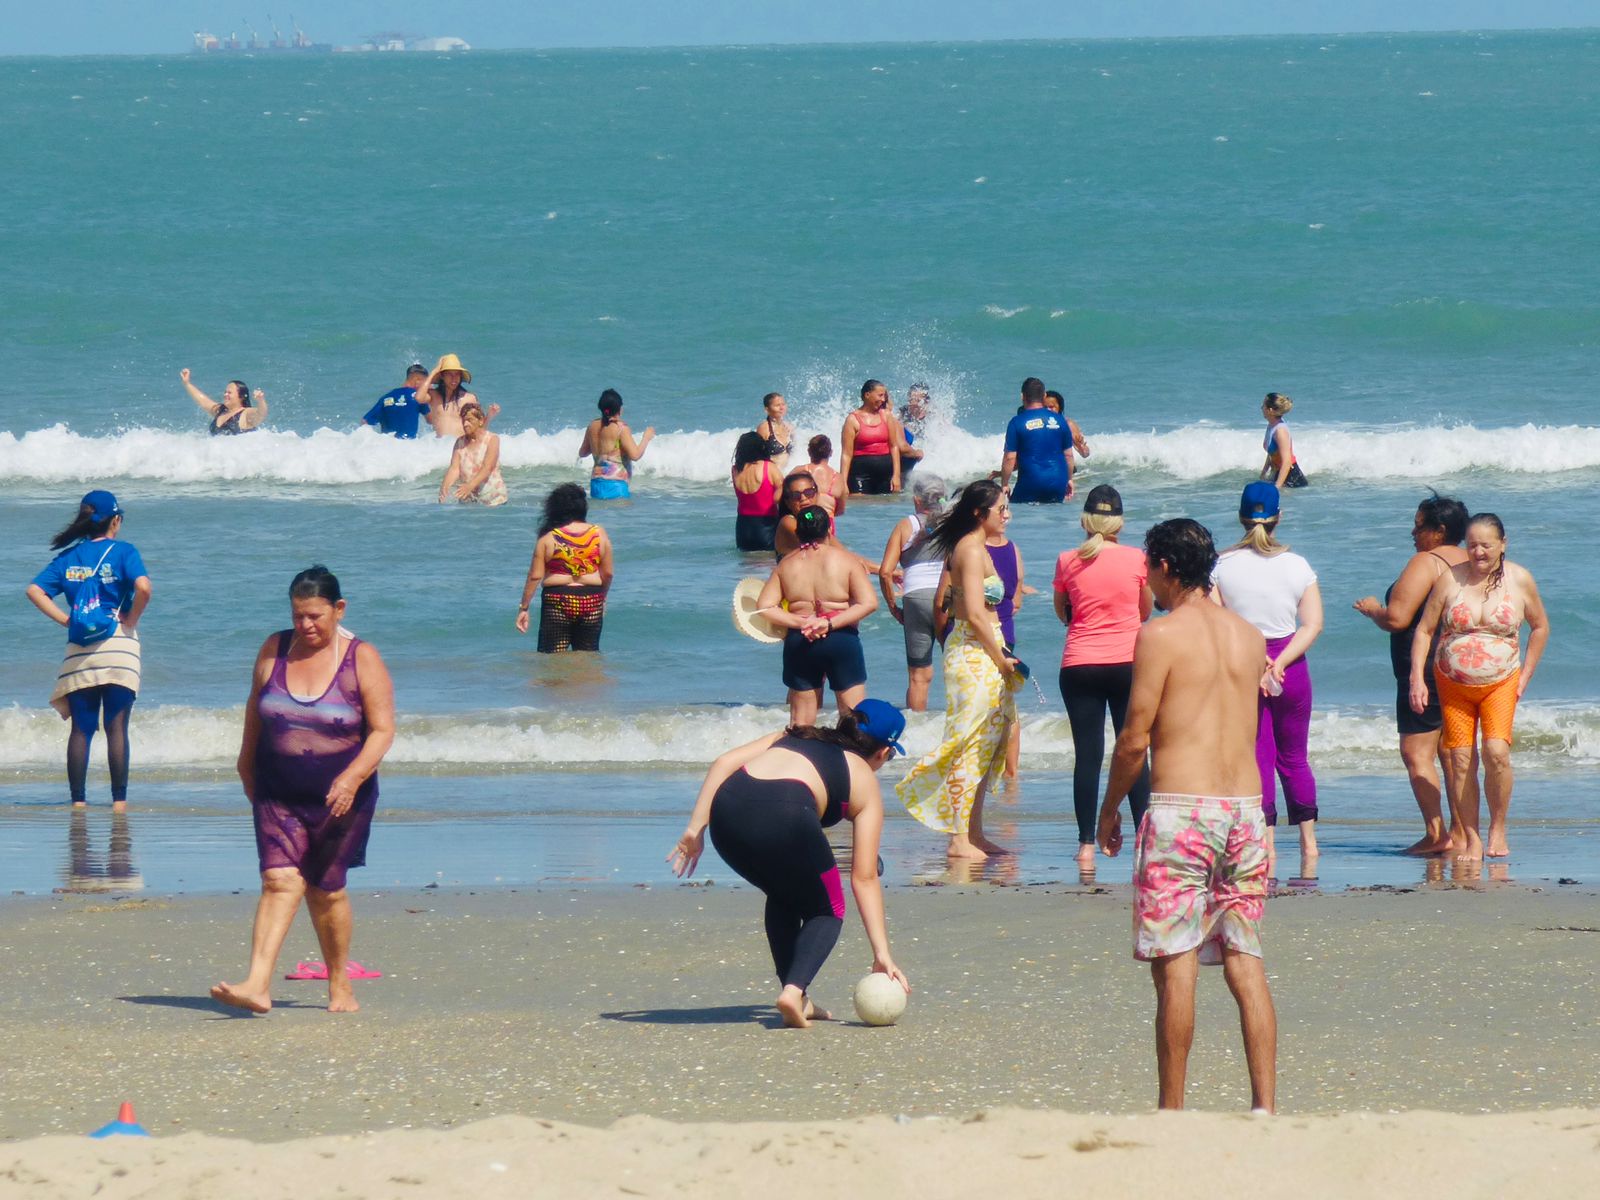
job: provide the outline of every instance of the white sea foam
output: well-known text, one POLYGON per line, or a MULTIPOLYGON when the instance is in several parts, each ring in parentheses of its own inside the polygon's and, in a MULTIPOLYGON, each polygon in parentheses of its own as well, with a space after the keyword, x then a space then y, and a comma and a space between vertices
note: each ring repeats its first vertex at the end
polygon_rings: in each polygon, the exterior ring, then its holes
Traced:
MULTIPOLYGON (((403 441, 370 432, 324 429, 308 434, 264 430, 242 438, 218 438, 139 427, 108 437, 85 436, 58 425, 21 435, 0 432, 0 483, 151 480, 184 485, 299 484, 343 485, 438 478, 449 460, 449 443, 431 438, 403 441)), ((1600 428, 1587 426, 1482 428, 1471 426, 1355 430, 1304 423, 1295 426, 1297 455, 1309 475, 1340 479, 1435 481, 1473 471, 1536 475, 1600 469, 1600 428)), ((1104 432, 1081 418, 1094 451, 1089 464, 1097 473, 1146 471, 1183 481, 1252 471, 1260 465, 1259 430, 1201 424, 1166 430, 1104 432)), ((695 484, 724 482, 740 429, 662 432, 636 470, 641 477, 695 484)), ((1000 432, 976 434, 937 416, 925 439, 925 468, 955 480, 981 476, 999 465, 1000 432)), ((502 435, 501 464, 506 471, 576 471, 583 430, 569 427, 549 434, 530 430, 502 435)), ((799 448, 817 431, 836 439, 849 405, 835 379, 818 379, 813 400, 798 388, 791 398, 799 448)))
MULTIPOLYGON (((396 742, 384 763, 389 771, 456 774, 587 768, 702 768, 725 749, 782 726, 786 708, 747 705, 649 710, 642 713, 580 714, 521 708, 399 719, 396 742)), ((243 710, 153 705, 138 711, 132 730, 138 767, 175 773, 228 771, 235 760, 243 710)), ((1551 770, 1600 765, 1600 709, 1591 706, 1530 705, 1519 707, 1517 757, 1521 768, 1551 770)), ((1313 718, 1309 751, 1314 767, 1329 771, 1388 773, 1400 769, 1391 711, 1324 711, 1313 718)), ((66 727, 52 709, 12 707, 0 709, 0 773, 17 777, 51 776, 61 771, 66 727)), ((1072 738, 1065 715, 1038 706, 1023 692, 1023 762, 1037 769, 1063 769, 1072 763, 1072 738)), ((932 750, 942 734, 943 713, 912 714, 904 742, 912 756, 932 750)), ((94 755, 104 765, 103 738, 96 738, 94 755)))

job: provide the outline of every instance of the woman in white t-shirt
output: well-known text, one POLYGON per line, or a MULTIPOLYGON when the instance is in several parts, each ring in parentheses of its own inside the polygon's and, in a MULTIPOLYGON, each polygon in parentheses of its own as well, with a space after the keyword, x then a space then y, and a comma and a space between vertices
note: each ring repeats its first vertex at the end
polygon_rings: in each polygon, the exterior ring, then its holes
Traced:
POLYGON ((1220 556, 1213 574, 1213 598, 1257 627, 1266 639, 1266 662, 1261 681, 1256 755, 1261 778, 1264 811, 1269 829, 1269 853, 1273 853, 1272 828, 1276 823, 1275 779, 1281 779, 1290 823, 1299 827, 1303 876, 1314 877, 1318 849, 1314 830, 1318 813, 1315 781, 1306 756, 1312 705, 1312 689, 1305 653, 1323 629, 1323 610, 1316 574, 1307 561, 1275 540, 1280 498, 1277 487, 1265 481, 1248 484, 1242 495, 1239 518, 1247 536, 1220 556))

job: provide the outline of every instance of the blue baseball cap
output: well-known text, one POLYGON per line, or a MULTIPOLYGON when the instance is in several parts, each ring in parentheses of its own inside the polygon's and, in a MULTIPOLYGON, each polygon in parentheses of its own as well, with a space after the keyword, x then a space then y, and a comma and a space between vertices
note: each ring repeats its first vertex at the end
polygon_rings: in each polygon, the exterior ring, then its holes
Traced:
POLYGON ((868 698, 855 705, 855 714, 858 728, 872 738, 889 746, 896 754, 904 756, 906 752, 898 739, 904 732, 906 720, 902 712, 889 702, 868 698))
POLYGON ((97 522, 107 520, 112 517, 122 515, 122 511, 114 494, 108 491, 99 489, 88 492, 82 499, 81 505, 91 508, 93 520, 97 522))
POLYGON ((1267 521, 1277 517, 1280 511, 1280 490, 1272 483, 1264 481, 1257 481, 1249 484, 1244 488, 1241 498, 1239 512, 1241 517, 1249 521, 1256 522, 1267 521))

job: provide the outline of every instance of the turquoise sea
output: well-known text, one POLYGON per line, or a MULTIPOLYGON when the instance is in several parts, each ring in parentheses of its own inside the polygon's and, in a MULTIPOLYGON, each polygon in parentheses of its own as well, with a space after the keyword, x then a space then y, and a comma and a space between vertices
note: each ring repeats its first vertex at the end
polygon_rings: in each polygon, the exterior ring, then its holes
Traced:
MULTIPOLYGON (((384 809, 362 885, 666 879, 666 853, 712 755, 781 721, 777 654, 733 633, 730 588, 763 565, 734 551, 727 465, 764 392, 783 390, 803 432, 837 432, 863 378, 931 386, 937 411, 926 468, 960 482, 999 465, 999 437, 1026 374, 1058 387, 1095 448, 1082 478, 1121 488, 1135 539, 1153 520, 1188 513, 1229 537, 1238 490, 1260 464, 1259 398, 1270 389, 1293 395, 1296 448, 1314 486, 1290 499, 1282 534, 1318 568, 1330 620, 1311 657, 1318 709, 1311 747, 1324 798, 1322 886, 1417 882, 1425 868, 1389 852, 1415 837, 1416 813, 1395 752, 1386 640, 1347 606, 1385 587, 1406 559, 1413 507, 1430 486, 1499 514, 1550 606, 1555 639, 1520 715, 1511 878, 1593 877, 1600 868, 1600 705, 1592 544, 1600 507, 1600 238, 1592 198, 1600 162, 1600 32, 372 56, 0 60, 0 122, 15 169, 0 174, 0 230, 13 283, 0 296, 0 325, 17 370, 0 412, 0 644, 0 888, 33 892, 136 874, 154 891, 251 888, 253 847, 232 768, 253 649, 287 620, 286 582, 313 560, 333 567, 351 599, 348 625, 382 650, 397 681, 401 735, 383 770, 384 809), (103 806, 75 831, 62 805, 65 727, 46 706, 61 638, 20 596, 88 486, 115 489, 155 584, 134 734, 133 811, 116 844, 103 806), (658 429, 628 502, 597 507, 620 564, 600 657, 541 659, 511 625, 541 500, 555 482, 583 477, 574 453, 599 391, 620 389, 632 424, 658 429), (354 429, 409 361, 458 352, 483 400, 498 402, 511 504, 488 512, 433 504, 449 448, 354 429), (176 377, 184 366, 214 395, 235 376, 269 394, 270 431, 211 441, 176 377)), ((1025 702, 1024 780, 995 813, 1020 856, 987 877, 1024 883, 1070 876, 1070 738, 1053 682, 1062 634, 1042 593, 1019 616, 1020 647, 1044 688, 1025 702)), ((1033 584, 1047 589, 1055 555, 1078 541, 1075 510, 1027 508, 1012 523, 1033 584)), ((885 855, 893 884, 943 879, 942 841, 902 816, 890 821, 885 855)), ((894 699, 905 687, 898 628, 881 613, 865 627, 873 691, 894 699)), ((849 545, 877 555, 905 501, 853 505, 840 530, 849 545)), ((911 726, 914 753, 937 741, 938 712, 911 726)))

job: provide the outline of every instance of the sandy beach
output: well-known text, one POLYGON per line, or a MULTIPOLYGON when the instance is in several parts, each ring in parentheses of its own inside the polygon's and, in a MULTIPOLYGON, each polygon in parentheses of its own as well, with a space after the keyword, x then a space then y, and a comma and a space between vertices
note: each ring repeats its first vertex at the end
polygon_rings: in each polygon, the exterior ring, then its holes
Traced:
MULTIPOLYGON (((1124 888, 897 888, 888 898, 892 942, 916 989, 904 1020, 892 1030, 839 1021, 802 1033, 777 1029, 756 892, 721 884, 660 889, 356 893, 355 957, 386 977, 357 987, 364 1011, 345 1018, 327 1014, 322 984, 280 982, 273 1014, 256 1019, 222 1011, 204 994, 209 983, 240 974, 254 897, 10 899, 0 906, 0 938, 16 967, 0 980, 8 1052, 0 1089, 0 1138, 83 1134, 111 1119, 125 1098, 155 1135, 191 1132, 261 1141, 459 1124, 507 1115, 598 1125, 641 1114, 672 1121, 830 1120, 886 1114, 959 1119, 994 1106, 1125 1115, 1154 1107, 1149 974, 1129 958, 1129 902, 1124 888)), ((1266 956, 1281 1019, 1280 1104, 1285 1114, 1436 1109, 1465 1113, 1600 1107, 1600 1044, 1594 1000, 1600 959, 1593 890, 1442 886, 1415 890, 1281 897, 1269 905, 1266 956)), ((1226 1114, 1248 1103, 1233 1006, 1217 972, 1202 979, 1190 1104, 1226 1114)), ((849 1017, 848 988, 868 964, 860 927, 851 923, 813 994, 849 1017)), ((280 970, 318 955, 303 915, 290 935, 280 970)))

